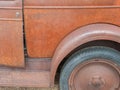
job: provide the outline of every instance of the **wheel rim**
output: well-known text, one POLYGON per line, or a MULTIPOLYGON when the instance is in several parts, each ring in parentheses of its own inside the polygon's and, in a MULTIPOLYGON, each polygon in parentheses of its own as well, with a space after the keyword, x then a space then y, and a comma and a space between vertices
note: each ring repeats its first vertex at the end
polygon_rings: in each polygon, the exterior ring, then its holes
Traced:
POLYGON ((93 59, 95 60, 90 60, 81 64, 77 66, 71 74, 69 80, 69 90, 119 90, 120 78, 119 76, 120 74, 118 67, 114 63, 104 59, 93 59))

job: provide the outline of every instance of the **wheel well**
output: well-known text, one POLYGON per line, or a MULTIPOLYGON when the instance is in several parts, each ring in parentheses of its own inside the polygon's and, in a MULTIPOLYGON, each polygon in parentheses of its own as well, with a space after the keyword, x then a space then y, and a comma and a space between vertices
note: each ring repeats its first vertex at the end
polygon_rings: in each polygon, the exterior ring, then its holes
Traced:
POLYGON ((60 73, 61 70, 63 66, 66 61, 71 55, 77 51, 87 47, 94 46, 105 46, 113 48, 119 51, 120 51, 120 43, 114 41, 106 40, 94 40, 96 41, 91 41, 81 45, 80 46, 76 48, 65 57, 60 64, 57 70, 56 77, 55 78, 56 80, 54 81, 59 81, 60 73))

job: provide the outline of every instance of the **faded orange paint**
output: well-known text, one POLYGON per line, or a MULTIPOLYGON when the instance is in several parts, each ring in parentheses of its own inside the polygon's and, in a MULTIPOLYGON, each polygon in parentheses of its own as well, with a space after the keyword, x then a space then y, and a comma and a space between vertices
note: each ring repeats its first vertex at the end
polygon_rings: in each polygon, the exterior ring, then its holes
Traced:
POLYGON ((96 23, 100 23, 104 22, 105 23, 109 23, 117 25, 120 25, 120 22, 118 18, 120 17, 120 12, 119 14, 120 9, 118 8, 112 9, 114 8, 98 9, 79 9, 75 8, 77 9, 25 9, 25 28, 27 45, 28 55, 31 57, 52 57, 56 48, 61 41, 64 37, 78 28, 88 24, 96 23))
POLYGON ((0 65, 3 65, 15 67, 24 67, 24 54, 23 37, 23 24, 22 7, 22 0, 0 0, 0 65))

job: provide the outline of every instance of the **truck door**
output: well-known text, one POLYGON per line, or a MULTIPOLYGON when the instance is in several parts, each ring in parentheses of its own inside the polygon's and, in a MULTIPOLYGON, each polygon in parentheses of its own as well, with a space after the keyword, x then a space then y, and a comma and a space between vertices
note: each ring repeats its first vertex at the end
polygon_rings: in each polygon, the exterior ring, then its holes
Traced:
POLYGON ((0 65, 3 65, 15 67, 23 67, 24 65, 24 57, 23 36, 23 26, 22 5, 22 0, 0 0, 0 65))

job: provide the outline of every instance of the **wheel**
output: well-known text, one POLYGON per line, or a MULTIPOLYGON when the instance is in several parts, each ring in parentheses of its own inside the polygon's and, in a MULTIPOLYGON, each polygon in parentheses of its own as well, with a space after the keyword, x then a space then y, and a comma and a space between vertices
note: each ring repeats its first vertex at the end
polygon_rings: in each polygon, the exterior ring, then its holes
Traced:
POLYGON ((119 78, 120 73, 119 69, 120 59, 120 52, 111 48, 98 46, 93 46, 95 47, 89 47, 81 50, 73 54, 67 61, 64 65, 61 71, 60 80, 60 90, 120 90, 119 88, 120 84, 120 76, 119 78))

